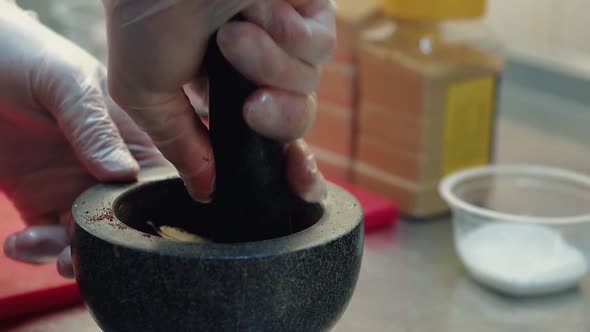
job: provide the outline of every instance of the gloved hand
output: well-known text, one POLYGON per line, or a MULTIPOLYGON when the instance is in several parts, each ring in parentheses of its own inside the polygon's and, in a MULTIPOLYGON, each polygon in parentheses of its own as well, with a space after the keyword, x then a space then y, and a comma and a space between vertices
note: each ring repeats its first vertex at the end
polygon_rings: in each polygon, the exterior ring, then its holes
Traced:
POLYGON ((285 143, 287 147, 287 172, 293 189, 307 201, 318 201, 326 197, 326 183, 317 167, 313 156, 301 138, 313 123, 317 105, 314 91, 318 83, 321 64, 328 60, 335 46, 334 3, 330 0, 164 0, 155 2, 139 0, 104 0, 107 18, 109 45, 109 89, 114 99, 151 137, 164 156, 177 168, 194 199, 208 202, 214 188, 214 161, 205 126, 194 121, 194 111, 187 96, 187 89, 205 97, 206 79, 203 75, 202 61, 208 40, 219 29, 217 40, 223 54, 234 67, 252 81, 262 87, 249 98, 244 108, 245 121, 256 131, 268 137, 285 143), (243 15, 247 22, 226 22, 239 13, 243 15))
POLYGON ((141 167, 169 165, 146 135, 109 97, 106 91, 106 70, 93 57, 39 23, 36 19, 10 2, 0 1, 0 189, 7 193, 28 225, 27 229, 8 238, 3 248, 9 257, 32 262, 43 262, 54 258, 61 252, 58 262, 58 269, 62 275, 72 277, 67 225, 71 222, 70 208, 75 197, 88 187, 99 181, 112 181, 133 180, 141 167))

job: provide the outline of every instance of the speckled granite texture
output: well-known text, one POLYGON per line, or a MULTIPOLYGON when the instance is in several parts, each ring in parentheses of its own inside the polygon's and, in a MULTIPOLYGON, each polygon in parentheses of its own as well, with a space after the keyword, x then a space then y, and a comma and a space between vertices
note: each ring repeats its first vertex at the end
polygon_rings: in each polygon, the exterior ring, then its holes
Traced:
POLYGON ((324 214, 314 225, 300 232, 283 237, 258 242, 227 244, 217 243, 195 244, 172 241, 149 234, 144 227, 140 217, 131 213, 139 206, 131 206, 127 195, 145 195, 143 200, 132 200, 160 218, 170 213, 166 207, 182 212, 184 207, 161 201, 167 197, 178 202, 177 195, 187 195, 175 173, 168 170, 153 170, 142 173, 136 183, 124 185, 99 185, 82 194, 74 205, 73 212, 76 223, 72 245, 73 259, 77 281, 85 301, 98 324, 106 331, 324 331, 333 326, 345 309, 355 288, 361 263, 363 240, 362 212, 359 203, 348 193, 333 185, 329 185, 329 198, 322 205, 324 214))

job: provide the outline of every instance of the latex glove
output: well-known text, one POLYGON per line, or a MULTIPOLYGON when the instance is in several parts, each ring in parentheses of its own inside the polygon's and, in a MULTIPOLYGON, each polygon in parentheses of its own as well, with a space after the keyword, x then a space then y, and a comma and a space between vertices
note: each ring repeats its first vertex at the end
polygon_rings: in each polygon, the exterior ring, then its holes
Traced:
POLYGON ((205 126, 195 120, 193 108, 185 91, 192 88, 204 98, 206 79, 203 75, 202 61, 209 37, 219 29, 218 40, 222 53, 237 70, 262 87, 247 100, 244 110, 245 121, 256 131, 272 139, 287 143, 287 170, 292 188, 307 201, 319 201, 326 197, 326 182, 318 170, 313 155, 301 139, 312 125, 317 107, 314 91, 319 81, 321 64, 328 60, 335 46, 334 3, 330 0, 226 0, 222 1, 192 0, 159 1, 155 2, 139 0, 105 0, 109 43, 109 88, 114 99, 151 137, 167 159, 175 165, 194 199, 204 202, 209 201, 214 187, 214 158, 205 126), (238 13, 242 13, 247 22, 226 22, 238 13))
POLYGON ((58 270, 65 276, 72 277, 67 225, 71 223, 70 209, 74 199, 84 190, 98 181, 116 181, 133 180, 141 167, 168 164, 148 137, 109 97, 106 91, 106 72, 104 67, 88 54, 41 24, 14 4, 0 1, 0 189, 6 192, 28 225, 27 229, 8 238, 4 247, 5 253, 10 257, 31 262, 44 262, 55 259, 58 254, 63 251, 58 261, 58 270))

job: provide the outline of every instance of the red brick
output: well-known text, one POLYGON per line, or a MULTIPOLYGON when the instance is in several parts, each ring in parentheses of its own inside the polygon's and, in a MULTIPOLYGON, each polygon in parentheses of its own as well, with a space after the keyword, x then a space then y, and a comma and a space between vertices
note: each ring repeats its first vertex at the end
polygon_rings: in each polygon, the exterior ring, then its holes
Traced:
POLYGON ((364 136, 359 137, 355 159, 395 176, 413 181, 436 181, 441 175, 441 170, 440 161, 433 159, 429 156, 401 151, 395 145, 389 144, 389 142, 364 136))
POLYGON ((448 206, 441 198, 438 193, 438 183, 431 183, 427 185, 419 185, 413 182, 400 179, 378 170, 359 162, 354 162, 352 169, 352 179, 353 183, 391 199, 398 205, 401 211, 408 215, 418 218, 427 218, 437 216, 448 211, 448 206))
POLYGON ((373 47, 368 45, 363 45, 359 52, 359 69, 360 73, 359 88, 359 97, 362 103, 370 103, 393 111, 397 113, 405 114, 416 117, 421 116, 422 100, 425 88, 422 76, 411 70, 395 64, 373 47))
POLYGON ((350 158, 353 141, 352 133, 353 119, 352 111, 348 109, 338 107, 332 104, 323 102, 318 105, 318 111, 315 124, 311 129, 306 136, 306 141, 324 149, 350 158))
POLYGON ((351 163, 352 165, 351 159, 347 156, 338 154, 328 151, 316 146, 310 145, 311 148, 316 158, 318 165, 321 172, 331 177, 341 179, 341 180, 350 181, 351 163))
POLYGON ((366 136, 376 138, 385 141, 401 150, 413 153, 419 153, 421 148, 420 119, 395 112, 391 110, 371 104, 367 102, 362 102, 359 108, 358 119, 358 132, 359 136, 366 136))
POLYGON ((355 65, 336 63, 329 63, 323 67, 321 79, 320 83, 316 91, 319 100, 329 102, 347 108, 351 108, 355 107, 356 95, 356 91, 357 71, 355 65))

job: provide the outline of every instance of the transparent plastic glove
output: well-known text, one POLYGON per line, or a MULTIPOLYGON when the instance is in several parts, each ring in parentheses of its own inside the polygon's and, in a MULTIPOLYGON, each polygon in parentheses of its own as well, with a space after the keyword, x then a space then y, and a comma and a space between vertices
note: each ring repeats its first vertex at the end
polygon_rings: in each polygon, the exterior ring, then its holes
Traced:
POLYGON ((71 224, 70 210, 74 199, 84 190, 98 181, 118 181, 133 180, 140 168, 168 164, 149 138, 110 98, 106 92, 106 70, 93 57, 39 23, 35 18, 9 2, 0 1, 0 190, 5 191, 28 225, 27 229, 8 238, 4 245, 4 251, 10 257, 31 262, 45 262, 54 259, 63 251, 58 262, 59 272, 66 276, 72 276, 67 225, 71 224))
POLYGON ((196 92, 205 101, 206 79, 203 75, 202 61, 208 40, 219 29, 218 42, 222 52, 232 65, 248 78, 262 87, 248 99, 244 108, 245 119, 252 128, 263 135, 287 144, 288 174, 293 188, 307 201, 320 201, 326 196, 326 184, 315 163, 314 157, 302 141, 295 141, 303 137, 314 121, 317 104, 314 92, 319 80, 321 64, 329 59, 335 44, 334 12, 335 6, 332 0, 226 0, 222 1, 192 0, 160 1, 126 0, 104 0, 106 10, 109 42, 109 88, 114 99, 149 134, 165 157, 175 165, 192 195, 198 201, 209 201, 214 188, 214 161, 205 126, 196 121, 186 90, 196 92), (245 22, 227 22, 238 13, 244 14, 245 22))

